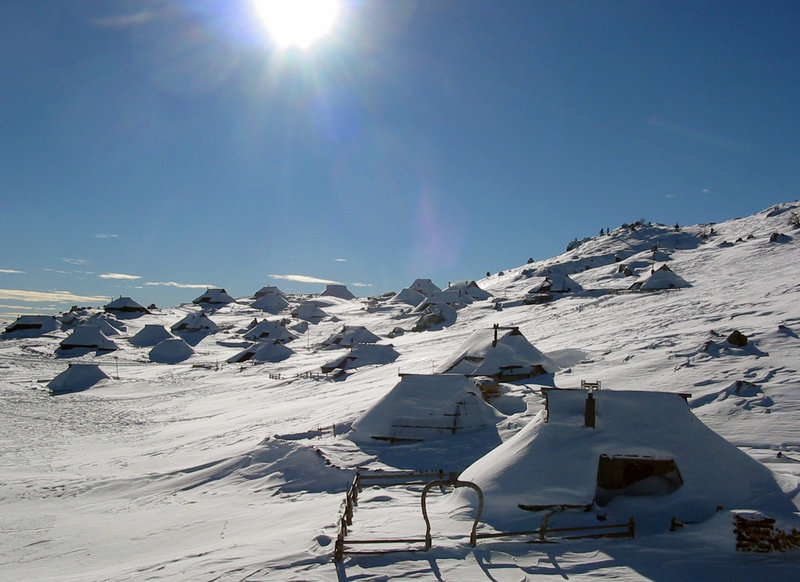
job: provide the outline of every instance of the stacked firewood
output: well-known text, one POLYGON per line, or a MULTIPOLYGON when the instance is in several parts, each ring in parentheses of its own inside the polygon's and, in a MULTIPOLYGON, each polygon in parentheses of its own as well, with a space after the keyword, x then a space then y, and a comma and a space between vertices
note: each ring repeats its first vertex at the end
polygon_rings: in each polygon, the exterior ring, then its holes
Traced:
POLYGON ((788 532, 775 528, 775 520, 754 512, 750 514, 734 514, 734 520, 736 539, 736 551, 765 553, 773 551, 783 552, 800 549, 800 531, 794 528, 788 532))

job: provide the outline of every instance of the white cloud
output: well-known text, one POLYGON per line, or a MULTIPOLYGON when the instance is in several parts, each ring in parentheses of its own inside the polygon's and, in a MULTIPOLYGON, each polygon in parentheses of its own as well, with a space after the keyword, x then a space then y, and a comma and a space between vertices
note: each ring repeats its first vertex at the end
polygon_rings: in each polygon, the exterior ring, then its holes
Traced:
POLYGON ((0 273, 11 274, 23 274, 26 272, 17 270, 11 269, 0 269, 0 273))
POLYGON ((268 277, 275 279, 286 280, 303 283, 332 284, 341 284, 340 282, 313 277, 304 275, 275 275, 273 274, 268 277))
MULTIPOLYGON (((14 305, 10 305, 0 304, 0 310, 28 311, 36 312, 41 310, 39 307, 24 306, 14 305)), ((8 313, 10 312, 5 312, 8 313)))
POLYGON ((85 259, 67 258, 61 258, 62 261, 73 265, 84 265, 88 264, 89 261, 85 259))
POLYGON ((372 284, 364 283, 355 282, 350 284, 354 287, 371 287, 374 285, 372 284))
POLYGON ((103 233, 98 233, 100 234, 95 234, 95 238, 103 239, 114 238, 119 238, 119 235, 115 234, 103 233))
POLYGON ((337 262, 348 262, 348 259, 342 258, 338 258, 334 260, 337 262))
POLYGON ((98 276, 104 279, 127 280, 136 280, 142 277, 135 275, 131 275, 119 273, 106 273, 98 276))
POLYGON ((68 302, 107 302, 109 297, 103 296, 86 296, 78 295, 65 291, 36 291, 5 289, 0 289, 0 299, 7 299, 30 302, 55 302, 59 303, 68 302))
POLYGON ((186 284, 174 282, 146 282, 145 285, 148 286, 164 286, 180 288, 197 289, 201 289, 214 288, 217 286, 210 284, 186 284))

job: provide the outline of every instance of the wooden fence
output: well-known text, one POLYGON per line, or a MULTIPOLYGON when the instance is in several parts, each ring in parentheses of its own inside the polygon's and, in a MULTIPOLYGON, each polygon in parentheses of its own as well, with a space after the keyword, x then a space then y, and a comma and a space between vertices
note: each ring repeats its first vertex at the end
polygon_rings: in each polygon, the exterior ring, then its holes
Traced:
POLYGON ((434 487, 467 487, 472 489, 478 494, 479 504, 470 534, 470 545, 476 548, 477 540, 505 537, 528 537, 535 536, 540 542, 554 538, 565 540, 585 538, 618 537, 635 537, 635 522, 632 517, 627 523, 617 524, 590 525, 581 527, 555 528, 548 527, 547 514, 539 528, 532 530, 504 532, 494 532, 478 533, 477 528, 482 514, 483 504, 483 493, 475 483, 458 480, 458 474, 439 472, 417 472, 357 473, 340 507, 340 517, 338 523, 336 542, 334 546, 334 560, 340 562, 346 555, 380 554, 398 551, 416 551, 429 550, 432 545, 430 521, 428 517, 426 502, 428 492, 434 487), (425 537, 366 539, 346 539, 353 522, 354 511, 358 503, 359 493, 363 487, 376 484, 385 486, 398 485, 424 484, 421 500, 421 508, 426 527, 425 537), (353 546, 372 545, 384 545, 403 544, 403 548, 393 549, 353 550, 353 546), (420 546, 408 548, 409 544, 420 544, 420 546))

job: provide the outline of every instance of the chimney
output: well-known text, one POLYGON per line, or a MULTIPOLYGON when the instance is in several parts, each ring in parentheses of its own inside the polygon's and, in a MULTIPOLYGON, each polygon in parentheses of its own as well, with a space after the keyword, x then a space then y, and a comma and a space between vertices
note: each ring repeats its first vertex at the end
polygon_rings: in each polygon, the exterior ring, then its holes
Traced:
POLYGON ((584 427, 595 428, 595 405, 596 403, 593 396, 593 392, 590 390, 587 396, 585 403, 585 420, 584 427))

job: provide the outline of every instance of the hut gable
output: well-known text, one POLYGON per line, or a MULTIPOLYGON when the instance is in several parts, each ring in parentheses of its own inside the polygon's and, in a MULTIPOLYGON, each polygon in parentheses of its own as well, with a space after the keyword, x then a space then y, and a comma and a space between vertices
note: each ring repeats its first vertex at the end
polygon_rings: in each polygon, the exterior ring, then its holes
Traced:
POLYGON ((439 293, 443 290, 434 283, 433 283, 431 279, 427 279, 417 278, 408 288, 421 294, 425 296, 429 296, 435 293, 439 293))
POLYGON ((218 305, 225 305, 234 302, 234 299, 222 288, 208 288, 205 293, 193 300, 193 303, 197 304, 218 305))
POLYGON ((465 294, 476 300, 483 300, 491 298, 492 294, 480 288, 475 281, 460 281, 458 282, 451 283, 445 291, 454 291, 465 294))
POLYGON ((357 344, 372 344, 380 341, 380 337, 370 331, 362 326, 343 326, 342 330, 332 335, 322 342, 322 345, 327 348, 351 347, 357 344))
POLYGON ((82 325, 75 328, 71 334, 60 343, 60 349, 65 350, 69 350, 79 348, 85 348, 90 350, 107 351, 112 351, 117 349, 115 342, 106 337, 97 326, 87 325, 82 325))
POLYGON ((58 328, 58 322, 54 316, 23 315, 7 327, 2 335, 2 339, 7 339, 27 337, 38 337, 47 333, 54 331, 58 328))
POLYGON ((173 333, 179 332, 194 333, 198 332, 215 333, 219 331, 219 327, 207 316, 202 311, 189 314, 171 327, 173 333))
POLYGON ((477 483, 485 494, 484 514, 488 523, 508 528, 531 517, 523 509, 577 506, 586 508, 610 519, 625 521, 631 517, 654 523, 668 524, 672 515, 688 521, 702 521, 711 517, 719 506, 788 509, 791 505, 768 469, 710 430, 693 415, 685 399, 677 393, 630 391, 547 389, 546 408, 517 434, 467 468, 460 478, 477 483))
POLYGON ((347 289, 346 285, 336 284, 328 284, 325 290, 319 295, 327 297, 334 297, 347 300, 354 299, 355 295, 347 289))
POLYGON ((398 384, 354 422, 351 434, 353 440, 363 442, 385 441, 392 442, 413 442, 441 438, 494 427, 500 416, 491 406, 484 402, 479 389, 466 377, 459 375, 438 374, 432 375, 409 374, 403 376, 398 384))
POLYGON ((51 381, 47 385, 52 394, 60 394, 85 390, 95 385, 102 380, 110 378, 96 364, 74 363, 69 365, 67 369, 62 372, 51 381))
POLYGON ((438 368, 437 372, 463 374, 469 376, 487 376, 502 380, 514 380, 554 372, 558 369, 558 365, 530 343, 516 327, 496 327, 476 331, 438 368))
POLYGON ((664 263, 657 269, 653 270, 646 279, 638 281, 631 285, 630 289, 637 290, 648 291, 670 289, 686 288, 692 286, 688 282, 676 274, 664 263))
POLYGON ((103 306, 104 310, 109 313, 130 317, 136 317, 150 313, 147 309, 129 297, 121 297, 103 306))

